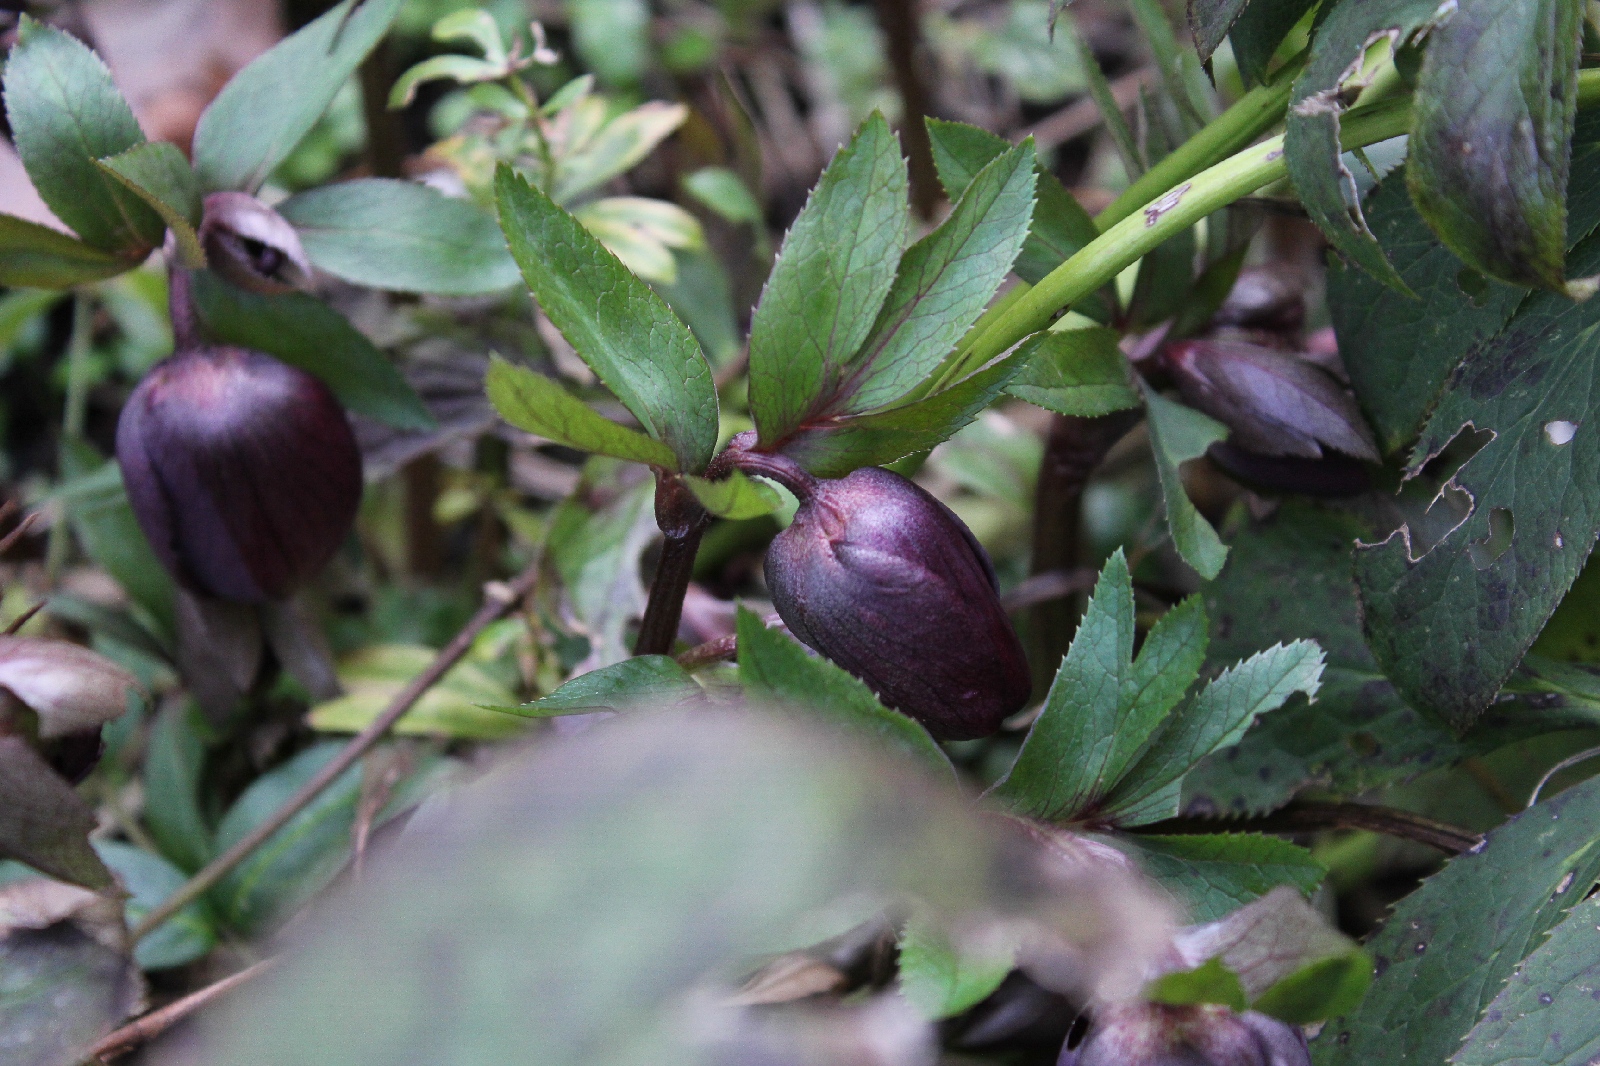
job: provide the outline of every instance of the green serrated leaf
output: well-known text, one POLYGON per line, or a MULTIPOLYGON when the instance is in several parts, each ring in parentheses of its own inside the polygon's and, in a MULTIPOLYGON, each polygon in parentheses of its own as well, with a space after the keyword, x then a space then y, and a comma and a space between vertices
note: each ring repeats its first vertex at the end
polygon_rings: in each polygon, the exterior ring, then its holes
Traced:
POLYGON ((416 182, 385 179, 359 179, 322 186, 293 196, 275 208, 296 229, 309 260, 321 270, 360 285, 405 292, 468 295, 502 291, 517 283, 519 273, 494 218, 469 202, 451 198, 416 182))
POLYGON ((871 414, 830 419, 804 429, 784 445, 783 452, 820 477, 839 477, 862 466, 883 465, 936 446, 973 421, 1001 393, 1021 363, 1017 353, 1012 353, 943 390, 919 400, 871 414))
POLYGON ((1290 885, 1307 895, 1316 889, 1328 872, 1306 849, 1278 838, 1253 833, 1221 833, 1205 835, 1162 836, 1148 835, 1116 835, 1109 841, 1133 857, 1148 875, 1175 898, 1192 923, 1214 922, 1280 885, 1290 885))
POLYGON ((1245 1011, 1247 1003, 1243 987, 1238 976, 1219 958, 1211 958, 1196 968, 1167 973, 1147 984, 1143 992, 1144 998, 1152 1002, 1173 1005, 1220 1004, 1236 1011, 1245 1011))
POLYGON ((486 378, 488 396, 501 416, 516 427, 577 449, 660 467, 669 470, 677 470, 677 460, 670 448, 658 441, 609 420, 569 393, 553 379, 525 367, 515 366, 498 357, 492 359, 486 378))
POLYGON ((848 730, 865 734, 946 776, 954 773, 947 756, 922 725, 897 711, 884 707, 864 683, 824 658, 811 655, 788 635, 768 628, 758 616, 741 606, 738 615, 738 658, 741 680, 750 699, 788 706, 848 730))
POLYGON ((198 268, 205 265, 205 254, 196 232, 201 216, 201 199, 197 180, 186 158, 176 146, 167 142, 143 143, 118 155, 96 160, 97 165, 137 195, 155 212, 175 235, 180 260, 187 268, 198 268))
POLYGON ((1022 365, 1005 390, 1008 394, 1062 415, 1092 417, 1140 406, 1141 397, 1131 378, 1129 365, 1119 346, 1120 334, 1114 330, 1095 327, 1086 329, 1040 332, 1023 343, 1018 352, 1022 365))
POLYGON ((62 289, 115 276, 137 266, 136 260, 119 257, 92 247, 62 232, 6 214, 0 214, 0 285, 52 289, 62 289))
POLYGON ((580 675, 562 685, 549 695, 521 706, 498 708, 512 714, 535 718, 551 717, 600 711, 619 711, 642 707, 662 708, 697 699, 704 693, 688 672, 669 656, 643 654, 580 675))
POLYGON ((1482 273, 1510 283, 1565 290, 1566 193, 1577 99, 1581 6, 1565 0, 1455 0, 1453 11, 1429 36, 1415 90, 1414 119, 1408 147, 1407 183, 1420 213, 1456 254, 1482 273), (1463 92, 1462 71, 1495 71, 1463 92))
MULTIPOLYGON (((1092 219, 1056 176, 1036 163, 1036 200, 1028 237, 1012 268, 1025 282, 1035 283, 1099 235, 1092 219)), ((960 199, 975 176, 991 162, 1013 148, 1004 138, 972 125, 930 118, 925 119, 940 180, 952 203, 960 199)))
POLYGON ((858 414, 884 409, 909 397, 936 370, 989 301, 1009 271, 1026 238, 1033 210, 1035 160, 1031 139, 988 163, 967 187, 950 215, 931 233, 911 246, 902 256, 896 276, 869 335, 845 365, 839 390, 825 408, 829 415, 858 414))
POLYGON ((688 329, 655 293, 623 266, 578 221, 504 165, 496 175, 496 193, 502 227, 527 284, 549 318, 601 380, 640 421, 648 434, 672 450, 683 472, 701 473, 714 453, 718 431, 717 397, 706 357, 688 329))
POLYGON ((303 293, 258 294, 239 289, 207 270, 194 273, 192 283, 197 311, 208 333, 218 341, 261 350, 322 379, 345 406, 360 414, 403 429, 433 429, 437 424, 416 393, 382 352, 334 309, 303 293))
POLYGON ((201 115, 194 136, 192 159, 203 191, 236 190, 254 193, 311 129, 353 73, 387 31, 401 5, 400 0, 344 0, 261 55, 232 78, 201 115))
POLYGON ((1535 950, 1510 978, 1450 1061, 1455 1066, 1541 1066, 1554 1062, 1592 1062, 1600 1052, 1600 1013, 1595 1008, 1595 989, 1600 986, 1600 898, 1592 898, 1577 907, 1551 931, 1549 939, 1535 950))
POLYGON ((1148 742, 1197 676, 1208 642, 1205 612, 1198 598, 1190 598, 1168 612, 1152 630, 1134 659, 1134 604, 1130 574, 1120 548, 1104 567, 1078 631, 1048 693, 1043 710, 1033 724, 1009 773, 995 788, 997 796, 1015 811, 1043 820, 1062 821, 1099 814, 1099 805, 1135 763, 1148 742))
POLYGON ((893 285, 909 222, 907 170, 896 139, 881 114, 874 113, 829 165, 786 236, 753 318, 750 336, 749 405, 763 445, 772 446, 786 439, 810 413, 830 400, 846 364, 866 340, 893 285))
POLYGON ((783 506, 783 499, 771 486, 735 471, 729 477, 716 481, 710 481, 690 475, 685 479, 697 499, 713 515, 732 520, 742 520, 770 514, 783 506))
POLYGON ((1107 815, 1120 825, 1139 825, 1177 815, 1182 779, 1190 769, 1217 750, 1237 744, 1257 716, 1277 709, 1296 691, 1314 698, 1320 682, 1325 653, 1312 641, 1302 641, 1272 647, 1230 667, 1200 690, 1194 699, 1166 719, 1160 731, 1104 803, 1107 815))
POLYGON ((136 260, 161 243, 165 228, 159 216, 139 197, 97 166, 98 159, 116 155, 145 142, 143 133, 103 62, 79 40, 24 15, 4 72, 5 105, 15 147, 38 193, 54 214, 91 247, 136 260))
POLYGON ((1600 874, 1600 845, 1593 828, 1600 823, 1600 779, 1590 779, 1518 815, 1488 835, 1484 845, 1458 857, 1397 904, 1391 916, 1367 944, 1379 970, 1360 1006, 1328 1023, 1313 1045, 1318 1066, 1353 1066, 1377 1061, 1444 1062, 1452 1055, 1523 961, 1545 942, 1545 936, 1586 896, 1600 874))
POLYGON ((1289 174, 1308 212, 1335 248, 1384 283, 1409 296, 1410 291, 1366 226, 1353 177, 1341 160, 1340 120, 1344 107, 1339 95, 1350 68, 1373 40, 1390 33, 1396 47, 1430 28, 1445 9, 1435 0, 1370 0, 1362 3, 1344 3, 1333 6, 1315 33, 1308 62, 1293 88, 1285 132, 1285 152, 1289 174))
POLYGON ((952 1017, 971 1008, 994 992, 1013 969, 1016 949, 1012 943, 954 945, 937 923, 925 916, 913 915, 906 922, 900 934, 897 976, 900 992, 925 1018, 935 1020, 952 1017))
POLYGON ((1248 4, 1250 0, 1189 0, 1187 12, 1189 28, 1200 59, 1204 62, 1209 62, 1213 54, 1230 32, 1234 24, 1248 4))
MULTIPOLYGON (((634 167, 687 119, 689 112, 685 104, 650 101, 611 119, 579 150, 567 154, 560 160, 553 199, 558 203, 565 205, 634 167)), ((604 115, 606 108, 601 104, 598 109, 604 115)))
POLYGON ((1215 578, 1225 564, 1228 550, 1222 543, 1215 530, 1190 501, 1183 486, 1180 470, 1181 463, 1198 458, 1213 444, 1227 438, 1228 428, 1208 416, 1183 405, 1163 398, 1153 390, 1143 386, 1153 454, 1165 502, 1168 526, 1175 546, 1185 561, 1206 580, 1215 578))
POLYGON ((684 177, 682 183, 685 189, 704 205, 729 222, 740 224, 759 224, 763 218, 761 206, 740 177, 734 171, 721 167, 703 167, 684 177))
MULTIPOLYGON (((1541 291, 1530 296, 1500 334, 1470 352, 1436 406, 1412 455, 1418 468, 1469 425, 1495 435, 1455 473, 1452 482, 1472 500, 1472 513, 1424 552, 1411 544, 1409 528, 1356 553, 1356 572, 1369 642, 1380 666, 1413 705, 1434 712, 1461 731, 1487 708, 1575 579, 1600 528, 1600 493, 1585 474, 1600 457, 1600 436, 1595 431, 1593 389, 1600 370, 1600 303, 1575 304, 1563 294, 1541 291)), ((1600 237, 1589 237, 1571 253, 1576 270, 1600 272, 1600 237)))

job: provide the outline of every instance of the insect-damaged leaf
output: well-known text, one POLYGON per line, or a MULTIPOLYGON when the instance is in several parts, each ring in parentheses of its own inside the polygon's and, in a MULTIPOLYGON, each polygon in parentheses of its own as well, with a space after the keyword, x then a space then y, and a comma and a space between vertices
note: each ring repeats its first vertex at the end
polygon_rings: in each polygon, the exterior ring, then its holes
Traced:
POLYGON ((1478 271, 1511 283, 1563 290, 1567 179, 1576 104, 1579 30, 1583 8, 1567 0, 1456 0, 1453 12, 1430 34, 1416 87, 1407 181, 1420 213, 1451 249, 1478 271), (1492 72, 1492 76, 1463 77, 1464 72, 1492 72))
POLYGON ((844 365, 866 339, 893 285, 909 222, 907 169, 895 138, 882 116, 874 113, 832 161, 785 238, 753 318, 750 337, 750 406, 763 445, 773 445, 789 435, 838 379, 844 365))
MULTIPOLYGON (((1600 489, 1589 474, 1600 460, 1600 420, 1595 419, 1600 377, 1600 304, 1575 304, 1563 294, 1543 291, 1532 294, 1503 332, 1475 348, 1456 371, 1412 454, 1418 468, 1468 426, 1494 435, 1451 479, 1470 498, 1472 513, 1424 553, 1406 528, 1356 554, 1356 569, 1368 639, 1380 666, 1413 705, 1434 711, 1459 730, 1467 727, 1490 704, 1579 572, 1600 528, 1600 489)), ((1585 274, 1600 271, 1600 238, 1590 237, 1572 252, 1573 265, 1585 274)))
POLYGON ((1404 293, 1409 291, 1369 231, 1363 217, 1354 180, 1341 161, 1340 118, 1344 109, 1343 94, 1370 41, 1387 35, 1396 46, 1431 26, 1441 10, 1438 0, 1369 0, 1335 5, 1316 32, 1309 61, 1294 86, 1286 122, 1285 149, 1289 174, 1307 211, 1335 247, 1380 280, 1404 293))
POLYGON ((1600 844, 1593 831, 1600 818, 1600 780, 1591 779, 1521 814, 1488 835, 1484 845, 1458 857, 1403 900, 1367 945, 1377 964, 1377 974, 1363 1002, 1345 1016, 1330 1021, 1313 1045, 1318 1066, 1355 1066, 1378 1062, 1446 1062, 1523 960, 1544 942, 1545 934, 1586 896, 1600 872, 1600 844))

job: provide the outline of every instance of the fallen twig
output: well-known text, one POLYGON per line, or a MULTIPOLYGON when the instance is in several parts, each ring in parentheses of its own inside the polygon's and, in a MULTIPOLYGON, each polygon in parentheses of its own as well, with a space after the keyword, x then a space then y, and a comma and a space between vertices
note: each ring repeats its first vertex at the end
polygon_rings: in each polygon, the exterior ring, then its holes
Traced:
POLYGON ((465 655, 478 635, 489 625, 503 617, 536 586, 543 559, 537 559, 510 584, 493 582, 485 586, 485 603, 461 631, 440 651, 428 668, 398 693, 384 712, 349 742, 342 751, 289 799, 281 808, 220 856, 213 860, 158 906, 152 908, 130 933, 135 942, 154 931, 217 883, 367 753, 405 713, 465 655))
POLYGON ((93 1045, 86 1054, 87 1060, 105 1062, 125 1054, 154 1039, 180 1021, 258 976, 273 965, 275 960, 269 958, 205 987, 158 1010, 145 1015, 117 1029, 93 1045))

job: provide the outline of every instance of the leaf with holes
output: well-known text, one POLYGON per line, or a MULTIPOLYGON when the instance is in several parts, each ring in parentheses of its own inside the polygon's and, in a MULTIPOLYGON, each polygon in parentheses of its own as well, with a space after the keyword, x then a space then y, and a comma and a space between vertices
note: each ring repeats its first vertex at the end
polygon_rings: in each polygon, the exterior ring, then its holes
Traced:
POLYGON ((159 216, 137 195, 97 165, 97 159, 114 156, 146 141, 144 135, 102 61, 76 38, 23 15, 4 73, 5 107, 16 149, 38 193, 54 214, 91 247, 135 260, 160 244, 166 228, 159 216))
POLYGON ((531 292, 554 324, 605 385, 638 418, 648 434, 671 449, 683 472, 701 473, 712 456, 718 436, 718 405, 710 369, 698 342, 667 305, 573 217, 503 164, 494 182, 502 229, 531 292))
POLYGON ((1566 0, 1456 0, 1453 13, 1430 35, 1416 86, 1413 125, 1408 152, 1407 183, 1420 213, 1453 251, 1479 271, 1510 283, 1564 290, 1565 200, 1576 106, 1581 7, 1566 0), (1462 71, 1494 71, 1495 77, 1462 79, 1462 71))
MULTIPOLYGON (((1472 513, 1425 552, 1414 546, 1409 527, 1356 554, 1356 571, 1368 639, 1379 665, 1414 706, 1434 711, 1460 731, 1470 725, 1491 702, 1577 576, 1600 528, 1600 491, 1586 474, 1600 459, 1600 421, 1595 418, 1600 378, 1600 303, 1575 304, 1562 293, 1535 292, 1500 334, 1473 349, 1452 377, 1411 456, 1414 469, 1436 455, 1468 425, 1495 436, 1456 472, 1450 483, 1470 500, 1472 513)), ((1573 266, 1585 274, 1600 271, 1600 238, 1590 237, 1572 252, 1573 266)))
POLYGON ((1276 809, 1310 786, 1348 797, 1396 783, 1543 732, 1582 725, 1589 720, 1564 704, 1569 701, 1544 697, 1499 703, 1460 739, 1434 718, 1411 707, 1379 671, 1363 638, 1350 561, 1355 541, 1370 538, 1371 528, 1350 514, 1300 501, 1288 501, 1270 518, 1243 529, 1232 542, 1227 568, 1205 591, 1207 611, 1215 622, 1210 661, 1216 667, 1279 643, 1312 638, 1327 652, 1327 664, 1315 704, 1299 699, 1258 720, 1237 745, 1205 760, 1185 778, 1183 809, 1193 816, 1240 815, 1276 809))
POLYGON ((1134 601, 1129 570, 1120 549, 1104 568, 1067 655, 1009 773, 995 788, 997 796, 1015 811, 1043 820, 1066 821, 1101 813, 1101 804, 1138 760, 1198 674, 1207 646, 1207 618, 1198 598, 1190 598, 1168 612, 1152 630, 1134 658, 1134 601))
POLYGON ((1552 929, 1586 896, 1600 874, 1600 846, 1593 829, 1600 821, 1600 780, 1591 779, 1518 815, 1488 835, 1484 845, 1458 857, 1397 904, 1389 919, 1367 944, 1378 969, 1369 992, 1357 1008, 1329 1022, 1313 1045, 1317 1066, 1354 1066, 1377 1062, 1444 1062, 1455 1053, 1495 996, 1552 929))
POLYGON ((1350 89, 1370 40, 1387 36, 1397 47, 1429 29, 1441 15, 1439 0, 1369 0, 1335 5, 1316 31, 1307 65, 1294 84, 1286 122, 1285 149, 1289 174, 1307 211, 1335 248, 1381 281, 1403 293, 1410 292, 1366 226, 1353 177, 1341 160, 1340 118, 1344 110, 1344 94, 1350 89))
POLYGON ((895 138, 882 116, 874 113, 829 165, 785 238, 754 315, 750 335, 750 408, 763 445, 774 445, 788 437, 817 406, 830 398, 848 362, 867 338, 893 285, 909 222, 906 167, 895 138))

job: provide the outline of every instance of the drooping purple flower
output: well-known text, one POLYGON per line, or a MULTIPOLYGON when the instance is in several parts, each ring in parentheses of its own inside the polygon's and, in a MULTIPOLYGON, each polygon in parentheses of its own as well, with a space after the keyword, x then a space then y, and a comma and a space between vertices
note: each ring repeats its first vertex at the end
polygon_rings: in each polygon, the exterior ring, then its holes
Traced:
POLYGON ((1299 1029, 1258 1012, 1238 1013, 1216 1004, 1175 1006, 1142 1002, 1112 1006, 1097 1013, 1081 1045, 1063 1049, 1057 1066, 1310 1066, 1306 1040, 1299 1029))
POLYGON ((235 347, 203 346, 184 350, 156 366, 137 387, 122 412, 117 431, 117 452, 131 505, 157 556, 178 581, 195 591, 224 600, 255 604, 281 598, 324 566, 350 530, 361 495, 361 459, 348 419, 326 386, 313 377, 258 352, 235 347))
POLYGON ((885 704, 916 718, 940 739, 971 739, 990 735, 1029 698, 1030 678, 1022 647, 998 598, 994 573, 988 557, 966 526, 945 505, 906 478, 879 468, 862 468, 837 481, 813 479, 797 468, 773 474, 763 457, 750 455, 746 470, 773 475, 794 490, 801 503, 791 526, 774 539, 765 558, 766 580, 778 613, 795 636, 865 682, 885 704))

